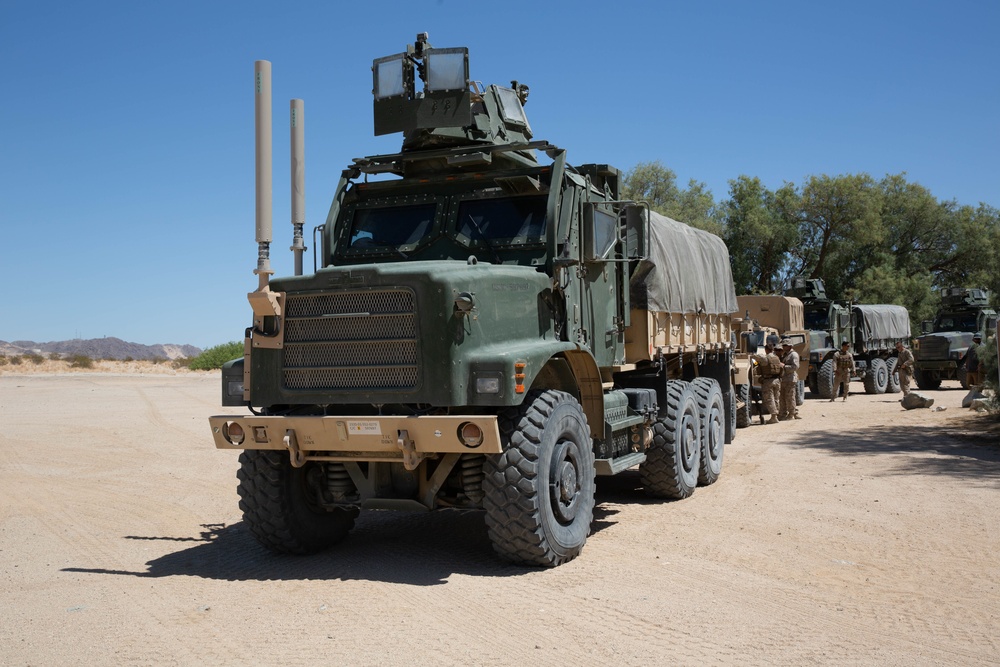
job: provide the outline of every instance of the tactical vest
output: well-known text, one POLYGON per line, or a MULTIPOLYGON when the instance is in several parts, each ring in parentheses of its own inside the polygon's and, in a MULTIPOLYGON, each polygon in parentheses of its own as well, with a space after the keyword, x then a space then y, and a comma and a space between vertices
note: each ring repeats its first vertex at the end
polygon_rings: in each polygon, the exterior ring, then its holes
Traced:
POLYGON ((771 353, 764 356, 764 363, 761 364, 759 374, 762 379, 780 378, 782 371, 782 364, 779 358, 775 354, 771 353))
POLYGON ((844 354, 840 354, 836 359, 837 370, 842 373, 849 373, 851 370, 853 360, 851 356, 844 354))

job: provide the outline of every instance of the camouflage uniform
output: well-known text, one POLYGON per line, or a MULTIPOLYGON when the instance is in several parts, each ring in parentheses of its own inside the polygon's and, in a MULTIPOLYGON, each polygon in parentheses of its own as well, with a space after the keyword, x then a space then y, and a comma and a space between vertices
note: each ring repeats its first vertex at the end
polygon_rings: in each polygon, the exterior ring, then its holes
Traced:
POLYGON ((904 347, 898 353, 896 369, 898 373, 900 387, 904 396, 910 394, 910 384, 913 376, 914 356, 910 349, 904 347))
POLYGON ((778 422, 780 393, 779 387, 782 368, 781 359, 772 351, 764 355, 756 355, 755 359, 758 364, 758 375, 760 382, 763 409, 771 415, 770 423, 778 422))
POLYGON ((968 349, 966 357, 966 373, 967 383, 971 388, 979 385, 979 373, 980 363, 978 351, 978 347, 981 343, 981 339, 978 334, 974 339, 973 343, 968 349))
POLYGON ((834 401, 838 395, 842 385, 843 389, 843 399, 845 402, 849 394, 849 388, 851 377, 856 373, 856 365, 852 353, 848 350, 842 349, 834 353, 833 357, 835 368, 835 375, 832 396, 830 400, 834 401))
POLYGON ((783 366, 780 384, 780 419, 801 419, 798 413, 796 397, 797 399, 798 379, 797 372, 800 362, 798 353, 790 348, 781 358, 783 366))

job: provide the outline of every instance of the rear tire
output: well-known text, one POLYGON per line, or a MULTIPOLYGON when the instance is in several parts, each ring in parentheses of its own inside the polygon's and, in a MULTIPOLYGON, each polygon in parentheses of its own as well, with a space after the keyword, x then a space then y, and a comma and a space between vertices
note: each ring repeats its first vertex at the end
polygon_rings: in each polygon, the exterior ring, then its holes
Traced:
POLYGON ((864 384, 866 393, 871 394, 881 394, 885 392, 888 384, 888 372, 886 362, 880 358, 875 358, 870 361, 869 367, 865 375, 864 384))
POLYGON ((899 379, 899 374, 897 369, 898 361, 898 357, 891 357, 886 360, 886 364, 888 375, 888 382, 885 391, 887 393, 898 393, 901 391, 901 387, 899 379))
POLYGON ((666 389, 666 403, 662 408, 661 416, 653 423, 653 442, 646 452, 647 458, 639 467, 640 479, 648 495, 661 498, 683 499, 693 494, 697 485, 700 470, 701 444, 699 411, 695 396, 688 383, 681 381, 668 381, 666 389))
POLYGON ((238 491, 243 518, 251 532, 262 545, 275 552, 302 555, 320 552, 343 540, 353 526, 359 510, 350 508, 323 509, 314 500, 314 486, 311 482, 317 473, 323 473, 318 463, 307 463, 303 468, 293 468, 287 453, 275 450, 244 450, 239 457, 240 463, 238 491))
POLYGON ((735 440, 737 415, 736 410, 736 394, 732 387, 724 394, 724 402, 726 406, 726 434, 725 443, 730 444, 735 440))
POLYGON ((488 533, 495 550, 503 558, 517 564, 552 567, 573 559, 581 552, 589 534, 594 511, 595 475, 593 445, 587 420, 578 401, 565 391, 548 390, 529 394, 521 406, 505 410, 500 417, 500 428, 504 449, 502 455, 488 456, 484 466, 484 503, 488 533))
POLYGON ((717 381, 713 379, 701 377, 694 380, 692 386, 696 396, 701 420, 701 456, 698 479, 698 484, 704 486, 714 483, 721 474, 722 469, 725 443, 725 408, 722 393, 717 381))

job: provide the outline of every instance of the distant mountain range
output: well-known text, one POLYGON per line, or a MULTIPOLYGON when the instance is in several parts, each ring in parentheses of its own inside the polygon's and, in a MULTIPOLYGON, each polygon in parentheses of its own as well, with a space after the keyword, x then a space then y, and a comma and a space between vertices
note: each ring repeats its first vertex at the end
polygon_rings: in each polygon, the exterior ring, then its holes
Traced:
POLYGON ((96 359, 110 359, 121 360, 129 358, 136 360, 194 358, 203 351, 195 346, 170 344, 145 345, 129 342, 113 337, 94 339, 78 339, 40 343, 32 341, 17 341, 7 342, 0 340, 0 354, 11 356, 30 354, 39 354, 48 356, 54 353, 66 357, 81 355, 96 359))

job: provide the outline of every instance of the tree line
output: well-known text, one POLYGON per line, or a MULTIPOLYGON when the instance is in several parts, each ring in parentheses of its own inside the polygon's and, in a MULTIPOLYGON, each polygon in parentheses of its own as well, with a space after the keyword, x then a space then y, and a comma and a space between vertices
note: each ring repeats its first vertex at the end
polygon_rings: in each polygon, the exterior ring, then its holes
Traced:
POLYGON ((925 187, 908 179, 904 172, 877 179, 866 173, 809 176, 799 185, 788 182, 772 191, 756 177, 742 175, 729 181, 728 197, 718 202, 704 184, 691 179, 686 189, 678 185, 675 173, 658 161, 638 163, 624 176, 623 197, 648 202, 655 211, 723 237, 729 249, 737 294, 780 294, 793 275, 823 279, 828 296, 836 300, 904 305, 909 311, 912 326, 932 318, 939 304, 938 289, 952 286, 989 288, 995 307, 1000 296, 1000 210, 982 203, 976 207, 938 199, 925 187))

